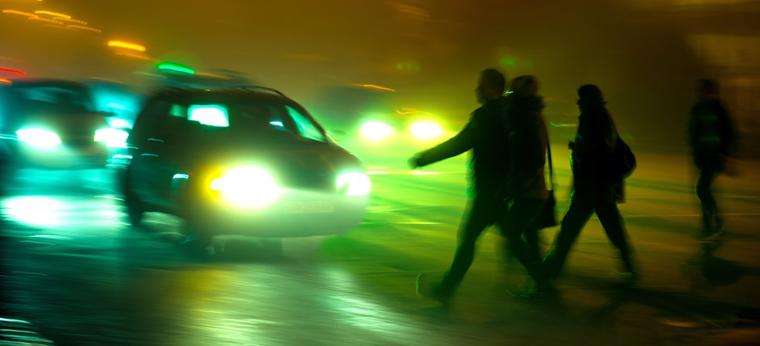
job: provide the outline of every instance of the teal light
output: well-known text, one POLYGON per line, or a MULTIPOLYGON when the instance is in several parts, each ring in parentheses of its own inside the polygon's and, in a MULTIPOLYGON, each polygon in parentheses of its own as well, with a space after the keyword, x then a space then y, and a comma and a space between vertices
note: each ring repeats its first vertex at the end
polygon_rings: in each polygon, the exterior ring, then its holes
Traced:
POLYGON ((195 121, 207 126, 216 127, 229 127, 229 122, 228 111, 226 107, 222 105, 217 105, 211 104, 209 105, 193 105, 188 108, 188 120, 195 121))
POLYGON ((96 130, 94 137, 95 141, 103 144, 110 148, 125 148, 128 136, 129 136, 128 132, 122 129, 110 127, 107 127, 96 130))
POLYGON ((166 73, 182 74, 187 75, 195 75, 196 73, 195 69, 187 66, 176 63, 170 62, 161 62, 156 67, 158 71, 166 73))
POLYGON ((23 128, 16 131, 16 134, 19 141, 32 147, 38 149, 49 150, 58 147, 61 143, 61 138, 53 131, 42 128, 31 127, 29 128, 23 128))

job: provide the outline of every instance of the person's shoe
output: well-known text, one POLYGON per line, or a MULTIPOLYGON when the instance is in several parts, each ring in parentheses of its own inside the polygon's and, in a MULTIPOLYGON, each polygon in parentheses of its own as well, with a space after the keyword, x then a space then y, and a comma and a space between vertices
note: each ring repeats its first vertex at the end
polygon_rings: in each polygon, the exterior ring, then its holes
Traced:
POLYGON ((422 273, 417 276, 416 283, 416 291, 418 295, 431 299, 435 300, 445 305, 449 303, 451 298, 451 290, 444 289, 440 283, 433 285, 427 279, 426 274, 422 273))

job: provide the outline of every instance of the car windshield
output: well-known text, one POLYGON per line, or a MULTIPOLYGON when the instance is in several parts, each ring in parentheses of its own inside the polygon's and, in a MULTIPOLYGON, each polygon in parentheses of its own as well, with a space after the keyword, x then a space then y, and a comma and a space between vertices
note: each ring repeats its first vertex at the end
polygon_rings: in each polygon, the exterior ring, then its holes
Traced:
POLYGON ((15 97, 20 111, 27 114, 37 114, 41 113, 58 114, 73 114, 87 112, 92 110, 92 104, 87 90, 83 87, 74 85, 58 84, 20 84, 13 87, 15 97))
POLYGON ((192 102, 185 107, 179 106, 172 106, 172 115, 185 117, 191 121, 195 121, 203 125, 213 127, 229 128, 233 131, 250 133, 269 130, 287 132, 291 133, 305 139, 316 141, 325 141, 326 137, 318 124, 300 107, 284 100, 272 99, 244 98, 236 98, 232 100, 201 102, 192 102))

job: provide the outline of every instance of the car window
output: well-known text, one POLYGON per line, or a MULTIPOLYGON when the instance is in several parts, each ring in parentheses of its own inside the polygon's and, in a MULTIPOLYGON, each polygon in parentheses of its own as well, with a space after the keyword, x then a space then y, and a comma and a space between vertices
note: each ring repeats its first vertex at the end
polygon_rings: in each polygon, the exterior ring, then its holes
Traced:
POLYGON ((293 107, 286 104, 286 109, 288 114, 291 118, 295 124, 299 135, 305 138, 316 141, 324 142, 326 139, 323 133, 317 125, 310 118, 293 107))
POLYGON ((197 122, 203 125, 214 127, 230 127, 229 113, 228 106, 221 104, 192 104, 187 109, 187 120, 197 122))
POLYGON ((14 87, 14 88, 20 108, 25 112, 30 114, 39 113, 68 114, 87 112, 92 110, 92 103, 87 92, 82 88, 60 85, 25 85, 14 87))
POLYGON ((165 100, 155 99, 148 103, 136 121, 135 125, 130 136, 130 142, 135 144, 143 142, 149 137, 159 135, 162 121, 165 116, 171 109, 171 103, 165 100))

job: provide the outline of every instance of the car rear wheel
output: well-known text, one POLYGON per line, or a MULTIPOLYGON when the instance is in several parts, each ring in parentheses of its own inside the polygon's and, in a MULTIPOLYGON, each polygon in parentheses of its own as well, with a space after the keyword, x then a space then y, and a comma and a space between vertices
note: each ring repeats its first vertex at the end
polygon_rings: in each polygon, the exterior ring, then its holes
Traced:
POLYGON ((122 189, 128 218, 131 226, 136 228, 141 226, 145 210, 137 195, 132 190, 130 182, 129 172, 127 169, 122 176, 122 189))
POLYGON ((131 227, 141 227, 143 218, 144 214, 144 211, 138 200, 134 197, 125 196, 125 201, 127 212, 128 217, 131 227))

